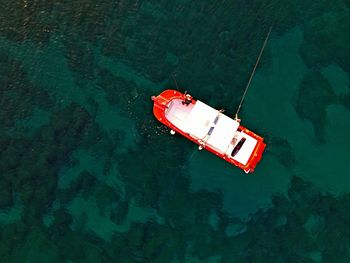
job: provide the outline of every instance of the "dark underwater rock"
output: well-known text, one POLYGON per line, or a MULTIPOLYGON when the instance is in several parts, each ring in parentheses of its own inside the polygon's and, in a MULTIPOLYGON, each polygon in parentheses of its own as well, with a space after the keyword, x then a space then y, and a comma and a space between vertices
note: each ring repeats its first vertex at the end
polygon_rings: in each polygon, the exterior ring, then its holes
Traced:
POLYGON ((304 33, 304 42, 301 47, 301 54, 306 64, 310 67, 318 67, 335 63, 342 67, 345 71, 350 72, 350 51, 348 47, 350 40, 350 34, 346 34, 350 25, 350 14, 349 10, 341 10, 340 12, 334 13, 328 13, 313 19, 311 22, 307 23, 304 33))
POLYGON ((117 201, 114 206, 112 210, 111 209, 110 219, 118 225, 122 224, 125 220, 127 217, 129 209, 129 202, 127 201, 117 201))
POLYGON ((0 52, 0 104, 1 108, 0 117, 0 122, 4 128, 11 128, 15 126, 16 121, 22 120, 30 116, 35 108, 38 107, 46 110, 52 107, 52 101, 47 91, 33 84, 29 80, 22 64, 19 60, 14 59, 2 52, 0 52))
POLYGON ((293 153, 291 145, 290 145, 286 139, 278 137, 274 137, 268 138, 268 136, 265 137, 268 143, 267 150, 269 152, 275 156, 281 164, 285 166, 286 168, 291 169, 296 162, 296 159, 293 153))
POLYGON ((79 194, 86 198, 94 192, 94 188, 96 185, 96 181, 97 183, 96 177, 87 171, 83 170, 75 180, 70 184, 68 188, 64 189, 60 189, 57 193, 58 198, 62 204, 66 204, 79 194))
POLYGON ((52 238, 60 238, 60 237, 65 235, 71 228, 70 227, 73 221, 72 215, 67 211, 65 209, 61 208, 54 212, 53 215, 54 219, 52 224, 49 229, 49 232, 52 238))
POLYGON ((308 119, 313 124, 315 136, 318 142, 325 142, 324 134, 325 126, 327 122, 326 115, 326 107, 331 104, 335 103, 337 100, 336 96, 330 85, 320 72, 316 71, 312 71, 305 75, 303 80, 300 84, 295 107, 298 114, 302 119, 308 119))
POLYGON ((350 109, 350 93, 347 94, 339 96, 339 103, 341 104, 348 109, 350 109))
POLYGON ((13 197, 11 185, 9 183, 5 182, 5 183, 0 184, 0 210, 2 209, 11 207, 14 203, 13 202, 13 197))

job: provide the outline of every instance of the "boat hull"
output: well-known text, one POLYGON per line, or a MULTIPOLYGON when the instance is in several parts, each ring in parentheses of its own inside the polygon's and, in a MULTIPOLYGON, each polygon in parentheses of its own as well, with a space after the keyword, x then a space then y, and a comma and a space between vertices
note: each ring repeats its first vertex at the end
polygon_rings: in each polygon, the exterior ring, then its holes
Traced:
MULTIPOLYGON (((168 119, 166 115, 166 111, 171 102, 175 100, 181 100, 185 101, 187 95, 175 90, 166 90, 157 96, 151 96, 154 103, 153 110, 154 115, 157 120, 168 127, 173 131, 180 134, 190 140, 197 144, 201 148, 203 148, 223 159, 228 162, 238 167, 243 170, 247 173, 253 172, 256 166, 261 159, 264 150, 266 146, 262 137, 258 135, 241 125, 239 125, 239 130, 248 136, 254 138, 257 142, 248 159, 246 163, 242 163, 232 158, 228 155, 219 151, 213 147, 209 145, 203 145, 200 140, 196 139, 186 132, 175 125, 172 121, 168 119)), ((196 100, 192 98, 190 104, 195 104, 196 100)))

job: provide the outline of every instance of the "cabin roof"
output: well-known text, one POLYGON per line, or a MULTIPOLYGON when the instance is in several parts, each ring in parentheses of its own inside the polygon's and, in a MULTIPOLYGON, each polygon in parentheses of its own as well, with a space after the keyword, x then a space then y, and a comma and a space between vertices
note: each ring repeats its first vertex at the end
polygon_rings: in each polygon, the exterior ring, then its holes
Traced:
POLYGON ((239 123, 226 115, 202 102, 197 100, 189 116, 186 121, 186 131, 192 135, 206 142, 206 144, 209 144, 220 152, 225 153, 227 149, 230 144, 233 137, 239 126, 239 123))

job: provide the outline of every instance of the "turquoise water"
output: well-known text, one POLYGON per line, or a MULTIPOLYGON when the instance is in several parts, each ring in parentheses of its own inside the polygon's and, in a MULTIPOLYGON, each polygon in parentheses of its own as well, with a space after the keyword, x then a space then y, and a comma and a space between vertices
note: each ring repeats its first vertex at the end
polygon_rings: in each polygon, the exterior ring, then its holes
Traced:
POLYGON ((327 1, 222 1, 203 3, 191 1, 111 1, 103 3, 91 0, 78 1, 28 1, 3 3, 0 12, 0 220, 0 262, 7 262, 301 262, 350 262, 350 181, 349 177, 350 93, 350 2, 345 0, 327 1), (169 136, 169 130, 154 119, 150 97, 167 88, 175 88, 170 74, 175 73, 180 88, 216 108, 224 108, 227 114, 234 114, 270 25, 274 25, 271 36, 241 111, 242 124, 265 137, 267 144, 266 151, 255 172, 249 175, 209 153, 197 150, 196 146, 180 136, 169 136))

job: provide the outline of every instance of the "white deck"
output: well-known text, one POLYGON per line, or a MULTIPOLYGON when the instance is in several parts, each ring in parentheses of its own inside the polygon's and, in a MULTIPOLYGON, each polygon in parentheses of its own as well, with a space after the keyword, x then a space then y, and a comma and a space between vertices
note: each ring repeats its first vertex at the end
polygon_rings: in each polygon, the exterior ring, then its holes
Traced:
MULTIPOLYGON (((244 165, 246 165, 257 143, 257 140, 249 135, 243 132, 237 132, 236 136, 237 140, 236 143, 238 143, 245 136, 246 140, 241 148, 234 157, 233 159, 243 164, 244 165)), ((230 156, 236 144, 230 144, 226 152, 227 155, 230 156)))
POLYGON ((182 104, 182 100, 176 99, 169 104, 166 114, 167 119, 174 125, 181 130, 189 134, 193 137, 204 142, 214 148, 221 153, 231 157, 232 151, 235 145, 231 143, 234 136, 237 138, 236 143, 238 143, 243 136, 246 140, 241 148, 233 159, 245 165, 249 159, 257 143, 257 140, 245 133, 237 131, 239 123, 202 102, 197 100, 195 104, 191 104, 187 106, 182 104), (210 129, 212 129, 211 135, 209 133, 210 129))
POLYGON ((185 132, 186 128, 187 119, 194 106, 193 104, 185 105, 182 104, 182 100, 178 99, 175 99, 171 101, 165 114, 167 119, 174 125, 181 130, 185 132))

